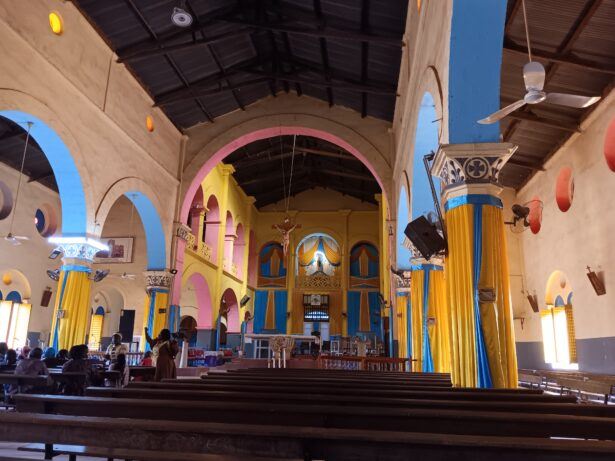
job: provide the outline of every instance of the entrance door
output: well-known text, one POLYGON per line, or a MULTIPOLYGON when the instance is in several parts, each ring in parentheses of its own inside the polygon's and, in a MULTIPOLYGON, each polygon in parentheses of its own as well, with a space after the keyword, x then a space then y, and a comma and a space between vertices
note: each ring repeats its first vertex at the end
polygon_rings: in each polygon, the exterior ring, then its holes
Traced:
POLYGON ((131 343, 133 340, 133 335, 135 319, 135 310, 123 309, 121 312, 119 330, 122 336, 122 341, 126 343, 131 343))

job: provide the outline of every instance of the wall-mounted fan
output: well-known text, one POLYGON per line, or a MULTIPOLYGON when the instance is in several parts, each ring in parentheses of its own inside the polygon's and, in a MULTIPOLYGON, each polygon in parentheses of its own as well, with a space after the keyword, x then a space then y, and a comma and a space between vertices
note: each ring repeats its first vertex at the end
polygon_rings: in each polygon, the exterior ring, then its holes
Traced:
POLYGON ((512 204, 511 210, 513 214, 512 221, 505 221, 504 224, 509 225, 512 232, 515 233, 521 233, 531 226, 531 218, 532 210, 541 211, 543 206, 542 200, 531 200, 522 205, 518 204, 512 204))
POLYGON ((526 93, 523 99, 519 100, 508 106, 478 121, 481 124, 491 124, 497 122, 511 113, 527 104, 533 105, 544 102, 552 104, 576 108, 585 108, 592 105, 602 98, 598 96, 585 96, 561 93, 546 93, 543 89, 545 81, 545 70, 542 64, 532 59, 529 31, 525 6, 525 0, 522 0, 522 4, 527 44, 529 60, 525 65, 523 69, 523 76, 525 84, 526 93))
POLYGON ((28 128, 27 130, 25 143, 21 161, 20 171, 15 196, 15 204, 12 212, 11 219, 9 227, 9 232, 4 236, 4 240, 11 243, 15 246, 21 245, 21 242, 29 240, 29 237, 20 235, 15 235, 13 232, 13 226, 16 213, 18 205, 19 197, 25 162, 25 159, 29 142, 31 128, 33 123, 28 121, 27 124, 28 128))

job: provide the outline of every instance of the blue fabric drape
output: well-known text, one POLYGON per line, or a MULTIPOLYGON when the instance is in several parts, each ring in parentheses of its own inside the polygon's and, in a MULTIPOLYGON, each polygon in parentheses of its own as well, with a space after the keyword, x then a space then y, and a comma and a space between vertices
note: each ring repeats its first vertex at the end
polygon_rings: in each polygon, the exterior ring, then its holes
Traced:
MULTIPOLYGON (((150 295, 150 301, 147 324, 148 331, 153 333, 154 335, 153 328, 155 309, 155 303, 157 291, 153 289, 150 295)), ((150 351, 151 349, 149 342, 145 340, 145 352, 150 351)))
POLYGON ((287 305, 288 295, 287 291, 278 290, 273 293, 274 297, 275 313, 275 324, 276 332, 280 334, 286 334, 287 330, 287 305))
MULTIPOLYGON (((53 337, 54 338, 52 346, 55 350, 58 350, 59 342, 59 335, 60 321, 58 320, 55 325, 55 331, 53 337)), ((62 306, 63 299, 68 278, 68 274, 65 274, 62 282, 62 286, 59 294, 60 298, 58 306, 62 306)))
POLYGON ((384 341, 383 330, 382 326, 381 309, 380 303, 379 292, 369 292, 368 295, 369 304, 370 322, 370 331, 384 341))
POLYGON ((347 314, 348 336, 355 336, 359 328, 360 318, 360 308, 361 292, 357 291, 348 291, 347 300, 347 314))
POLYGON ((424 271, 423 288, 423 323, 422 327, 423 335, 423 357, 422 364, 423 372, 433 372, 434 370, 433 360, 431 350, 428 328, 429 293, 430 281, 430 269, 426 268, 424 271))
POLYGON ((449 199, 444 205, 445 212, 463 205, 471 204, 479 207, 479 208, 483 205, 491 205, 499 208, 503 207, 502 201, 498 198, 491 195, 485 194, 470 194, 468 195, 460 196, 449 199))
POLYGON ((171 332, 176 332, 179 328, 179 323, 181 316, 181 310, 179 305, 169 305, 169 325, 168 327, 171 332))
POLYGON ((473 271, 474 307, 475 319, 475 330, 477 361, 478 387, 488 388, 492 387, 492 381, 482 328, 479 298, 479 289, 478 287, 480 279, 482 260, 482 204, 474 204, 474 226, 473 271))
POLYGON ((261 333, 264 328, 265 322, 266 311, 268 298, 268 290, 258 290, 255 292, 254 311, 254 322, 253 327, 254 333, 261 333))

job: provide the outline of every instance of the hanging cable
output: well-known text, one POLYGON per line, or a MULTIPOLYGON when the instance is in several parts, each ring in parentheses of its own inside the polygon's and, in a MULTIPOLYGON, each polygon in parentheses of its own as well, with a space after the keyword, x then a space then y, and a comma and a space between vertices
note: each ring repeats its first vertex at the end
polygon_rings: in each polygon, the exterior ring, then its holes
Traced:
POLYGON ((295 151, 296 141, 296 135, 295 133, 293 140, 293 145, 291 157, 291 166, 289 180, 289 185, 287 198, 286 203, 286 212, 288 215, 289 204, 290 202, 291 190, 293 174, 294 164, 295 151))
POLYGON ((529 29, 526 10, 525 1, 526 0, 522 0, 522 6, 523 12, 524 22, 526 37, 528 51, 529 59, 530 63, 532 61, 531 46, 530 44, 529 29))
POLYGON ((20 190, 22 179, 25 162, 26 155, 29 141, 31 128, 33 124, 31 121, 26 122, 28 127, 22 158, 20 170, 20 174, 18 179, 18 183, 15 196, 15 205, 13 209, 9 229, 9 234, 12 234, 14 219, 16 214, 19 198, 20 190))
POLYGON ((285 172, 284 161, 284 157, 283 140, 281 135, 279 139, 280 141, 280 154, 282 166, 282 170, 283 188, 283 195, 287 194, 286 193, 285 172))

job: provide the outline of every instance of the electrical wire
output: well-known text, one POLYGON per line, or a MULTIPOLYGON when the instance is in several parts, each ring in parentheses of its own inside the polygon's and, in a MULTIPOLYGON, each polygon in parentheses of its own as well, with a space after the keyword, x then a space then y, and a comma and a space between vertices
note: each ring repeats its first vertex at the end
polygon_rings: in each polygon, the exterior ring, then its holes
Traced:
POLYGON ((29 141, 30 137, 30 133, 33 122, 28 121, 27 123, 28 127, 22 158, 19 177, 15 197, 15 204, 11 218, 9 229, 9 234, 12 234, 14 220, 18 204, 19 196, 25 162, 26 155, 29 141))

